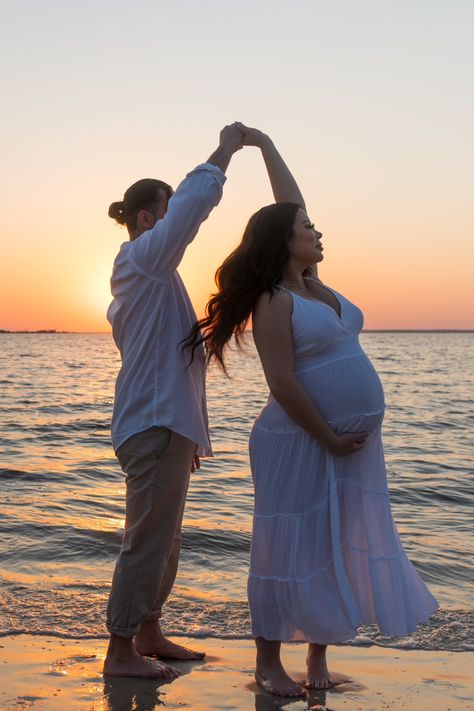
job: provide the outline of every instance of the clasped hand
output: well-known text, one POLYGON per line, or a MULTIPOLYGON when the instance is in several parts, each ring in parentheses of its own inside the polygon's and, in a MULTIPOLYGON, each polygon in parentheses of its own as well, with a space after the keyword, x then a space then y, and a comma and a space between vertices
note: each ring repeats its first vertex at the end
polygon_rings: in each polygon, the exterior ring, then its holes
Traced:
POLYGON ((235 122, 223 128, 220 134, 220 145, 228 145, 234 152, 241 149, 244 146, 254 146, 261 147, 266 140, 268 140, 268 136, 260 130, 256 128, 249 127, 240 122, 235 122))

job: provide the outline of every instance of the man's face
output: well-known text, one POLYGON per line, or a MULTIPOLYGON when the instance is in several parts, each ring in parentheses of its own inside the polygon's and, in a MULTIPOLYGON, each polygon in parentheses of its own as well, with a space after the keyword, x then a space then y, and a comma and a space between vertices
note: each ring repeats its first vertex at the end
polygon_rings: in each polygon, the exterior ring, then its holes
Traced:
POLYGON ((169 200, 173 194, 172 188, 167 189, 159 188, 157 192, 157 199, 147 207, 140 209, 137 215, 137 227, 132 236, 132 240, 139 236, 142 232, 152 229, 157 222, 164 217, 167 211, 169 200))
POLYGON ((160 187, 158 190, 158 198, 156 202, 152 207, 151 211, 155 219, 155 222, 163 218, 167 211, 168 205, 169 200, 173 193, 172 189, 166 190, 160 187))

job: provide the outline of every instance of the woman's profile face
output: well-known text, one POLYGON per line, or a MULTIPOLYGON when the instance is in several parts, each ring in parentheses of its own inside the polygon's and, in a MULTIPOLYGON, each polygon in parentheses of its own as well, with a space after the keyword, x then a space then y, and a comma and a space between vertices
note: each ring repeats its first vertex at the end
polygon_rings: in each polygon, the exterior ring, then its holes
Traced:
POLYGON ((300 208, 297 212, 293 228, 293 233, 289 245, 289 251, 292 259, 298 262, 309 266, 317 262, 321 262, 323 258, 321 240, 323 234, 317 231, 304 210, 300 208))

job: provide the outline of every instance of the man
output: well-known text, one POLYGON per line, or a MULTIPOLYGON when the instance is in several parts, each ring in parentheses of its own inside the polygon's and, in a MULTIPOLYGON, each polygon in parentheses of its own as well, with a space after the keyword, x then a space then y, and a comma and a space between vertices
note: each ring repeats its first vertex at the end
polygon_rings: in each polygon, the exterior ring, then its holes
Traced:
POLYGON ((188 245, 195 237, 201 224, 220 200, 227 167, 234 153, 243 147, 243 130, 233 123, 222 130, 218 147, 208 160, 190 172, 174 193, 166 183, 150 179, 138 181, 127 190, 123 200, 110 206, 109 215, 128 228, 130 241, 123 244, 115 260, 111 282, 113 300, 107 314, 123 362, 116 383, 112 430, 113 447, 126 477, 126 519, 122 546, 115 568, 107 611, 107 627, 111 635, 104 666, 105 675, 161 678, 171 682, 180 672, 152 656, 189 660, 202 659, 204 655, 173 643, 164 636, 160 626, 161 609, 173 586, 179 559, 182 519, 190 473, 199 465, 199 455, 210 454, 205 393, 205 361, 201 351, 190 365, 180 346, 196 319, 188 294, 176 270, 188 245))

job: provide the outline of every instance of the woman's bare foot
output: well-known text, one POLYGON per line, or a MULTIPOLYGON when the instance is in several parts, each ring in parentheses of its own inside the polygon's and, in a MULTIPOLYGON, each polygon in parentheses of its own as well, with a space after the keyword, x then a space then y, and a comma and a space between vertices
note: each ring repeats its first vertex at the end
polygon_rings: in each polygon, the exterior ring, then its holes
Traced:
POLYGON ((299 698, 306 697, 306 691, 300 686, 285 672, 284 668, 280 664, 280 668, 269 669, 265 670, 258 670, 254 673, 257 684, 271 694, 282 697, 288 697, 299 698))
POLYGON ((307 696, 306 691, 293 680, 286 672, 280 660, 281 641, 277 640, 268 640, 258 635, 255 640, 257 651, 255 679, 258 684, 269 693, 281 697, 304 698, 307 696))
POLYGON ((186 661, 196 661, 201 660, 205 657, 205 653, 191 650, 181 645, 177 644, 166 638, 161 630, 158 620, 143 622, 139 631, 135 637, 134 643, 135 649, 138 654, 149 657, 156 656, 162 658, 186 661))
POLYGON ((133 644, 133 638, 122 638, 112 635, 104 662, 103 672, 104 676, 125 677, 132 677, 162 679, 165 682, 172 682, 180 673, 178 670, 160 661, 144 657, 135 651, 133 644))
POLYGON ((310 644, 307 659, 307 680, 305 684, 306 689, 325 690, 333 687, 334 683, 327 668, 326 655, 326 646, 314 644, 310 644))

